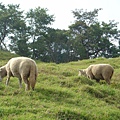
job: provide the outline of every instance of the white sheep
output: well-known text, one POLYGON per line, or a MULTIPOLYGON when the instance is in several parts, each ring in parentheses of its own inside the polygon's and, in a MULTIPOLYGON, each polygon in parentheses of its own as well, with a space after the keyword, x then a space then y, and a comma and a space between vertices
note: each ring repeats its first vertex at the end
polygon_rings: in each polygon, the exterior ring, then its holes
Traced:
POLYGON ((7 76, 6 85, 8 85, 11 75, 13 77, 17 77, 19 80, 19 84, 21 88, 22 85, 22 80, 24 80, 24 82, 26 85, 26 90, 30 90, 30 85, 34 91, 34 88, 36 83, 37 73, 38 75, 37 71, 37 67, 35 61, 29 58, 25 57, 17 57, 10 59, 7 63, 7 64, 1 67, 0 68, 0 80, 6 76, 7 76), (28 79, 29 77, 29 81, 28 79))
POLYGON ((86 76, 91 79, 95 79, 98 83, 100 80, 105 80, 109 85, 110 83, 110 81, 113 75, 114 71, 113 67, 111 65, 107 64, 92 64, 94 65, 90 65, 88 68, 80 70, 79 71, 79 75, 78 73, 79 76, 83 75, 86 76))

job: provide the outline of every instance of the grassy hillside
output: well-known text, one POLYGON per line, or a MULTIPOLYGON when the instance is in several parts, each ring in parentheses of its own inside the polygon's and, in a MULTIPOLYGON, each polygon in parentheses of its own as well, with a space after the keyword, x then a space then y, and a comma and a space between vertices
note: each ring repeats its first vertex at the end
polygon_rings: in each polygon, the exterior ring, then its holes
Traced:
MULTIPOLYGON (((23 88, 19 89, 18 81, 17 78, 11 78, 10 85, 5 87, 5 78, 0 84, 0 119, 5 120, 9 119, 10 120, 119 120, 120 118, 120 58, 109 59, 99 58, 97 59, 85 60, 63 64, 48 63, 44 63, 37 61, 37 64, 39 73, 36 86, 34 91, 30 91, 24 92, 24 82, 23 84, 23 88), (104 80, 99 83, 97 83, 93 80, 90 80, 84 77, 78 77, 78 70, 84 68, 93 63, 107 63, 111 64, 114 68, 115 72, 111 81, 111 85, 107 85, 104 80)), ((8 57, 1 59, 5 56, 0 57, 0 65, 4 65, 8 59, 8 57)))
POLYGON ((9 59, 13 57, 17 57, 18 55, 10 53, 11 52, 1 51, 0 52, 0 66, 1 66, 6 63, 9 59))

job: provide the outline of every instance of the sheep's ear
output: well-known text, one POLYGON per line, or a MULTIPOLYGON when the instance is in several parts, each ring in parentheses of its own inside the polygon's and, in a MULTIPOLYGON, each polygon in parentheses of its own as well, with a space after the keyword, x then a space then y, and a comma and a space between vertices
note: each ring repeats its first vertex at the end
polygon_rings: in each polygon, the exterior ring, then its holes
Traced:
POLYGON ((2 65, 0 68, 0 71, 2 71, 3 67, 2 69, 2 65))
POLYGON ((83 70, 79 70, 79 75, 82 75, 83 74, 83 70))
POLYGON ((82 72, 84 70, 79 70, 79 72, 82 72))
POLYGON ((78 76, 81 76, 83 72, 81 71, 83 70, 79 70, 79 72, 78 76))

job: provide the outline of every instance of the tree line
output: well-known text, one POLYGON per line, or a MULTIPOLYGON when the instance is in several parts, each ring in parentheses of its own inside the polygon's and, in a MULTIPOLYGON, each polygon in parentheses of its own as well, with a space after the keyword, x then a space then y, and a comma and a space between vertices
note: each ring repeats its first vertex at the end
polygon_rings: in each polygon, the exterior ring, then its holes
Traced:
POLYGON ((24 12, 24 11, 20 9, 20 5, 15 5, 11 4, 5 5, 2 3, 0 3, 0 50, 6 50, 12 52, 13 52, 22 56, 30 57, 34 59, 40 60, 44 62, 51 62, 60 63, 73 61, 92 58, 101 57, 109 58, 118 57, 120 54, 120 32, 117 27, 118 23, 113 20, 109 21, 109 23, 107 23, 103 21, 100 22, 97 18, 98 16, 98 12, 103 9, 94 9, 93 11, 89 11, 81 9, 77 9, 73 11, 72 12, 73 16, 75 19, 74 23, 73 23, 69 26, 68 30, 55 29, 49 26, 55 21, 54 15, 52 15, 48 14, 48 10, 49 9, 45 8, 38 7, 34 9, 30 9, 28 12, 24 12))

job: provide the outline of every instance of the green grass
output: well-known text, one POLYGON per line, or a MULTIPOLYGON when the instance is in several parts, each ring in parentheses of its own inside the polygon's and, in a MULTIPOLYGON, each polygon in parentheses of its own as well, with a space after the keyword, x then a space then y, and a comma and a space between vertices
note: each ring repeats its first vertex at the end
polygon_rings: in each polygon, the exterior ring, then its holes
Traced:
MULTIPOLYGON (((86 60, 61 64, 49 63, 45 63, 37 61, 38 71, 39 72, 35 89, 35 91, 30 90, 30 91, 25 92, 25 87, 23 82, 23 86, 20 90, 17 78, 11 78, 9 86, 5 86, 5 82, 6 78, 5 77, 1 83, 0 81, 0 119, 3 120, 60 120, 119 120, 120 118, 120 71, 120 58, 109 59, 101 58, 96 59, 86 60), (96 63, 107 63, 111 64, 114 68, 115 72, 111 81, 111 85, 107 85, 105 81, 101 81, 100 83, 96 83, 96 82, 85 77, 78 77, 78 70, 85 68, 89 65, 96 63)), ((8 56, 0 58, 0 65, 4 65, 9 58, 10 58, 11 54, 7 54, 8 56)))
POLYGON ((10 58, 20 56, 13 53, 11 53, 7 51, 1 51, 0 49, 0 66, 1 66, 6 63, 7 63, 7 62, 10 58))

